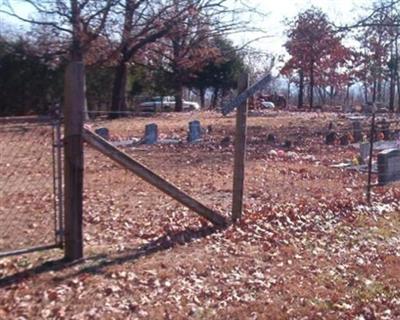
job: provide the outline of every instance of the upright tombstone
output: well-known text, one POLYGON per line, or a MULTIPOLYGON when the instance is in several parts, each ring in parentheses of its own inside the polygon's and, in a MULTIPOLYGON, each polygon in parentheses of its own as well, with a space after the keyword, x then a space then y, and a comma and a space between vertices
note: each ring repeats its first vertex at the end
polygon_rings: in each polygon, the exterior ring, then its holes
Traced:
POLYGON ((102 137, 103 139, 108 140, 110 139, 109 129, 104 127, 100 128, 99 128, 95 130, 95 133, 102 137))
POLYGON ((269 133, 267 137, 267 143, 275 144, 276 140, 276 136, 274 134, 270 133, 269 133))
POLYGON ((391 182, 400 180, 400 149, 388 149, 383 151, 378 154, 378 181, 379 185, 385 185, 391 182))
POLYGON ((360 142, 362 139, 362 127, 361 122, 357 121, 354 121, 353 124, 353 132, 354 142, 360 142))
POLYGON ((153 123, 149 124, 147 124, 145 128, 145 134, 143 140, 142 138, 142 143, 147 144, 153 144, 157 143, 158 137, 158 128, 157 124, 153 123))
POLYGON ((360 142, 360 156, 364 161, 369 157, 370 149, 370 143, 368 142, 360 142))
POLYGON ((188 136, 187 138, 188 142, 195 142, 201 139, 202 135, 202 131, 200 121, 196 120, 189 122, 189 127, 188 136))
POLYGON ((349 144, 350 138, 349 140, 349 135, 347 134, 343 134, 345 135, 340 136, 339 141, 340 141, 340 145, 345 146, 347 146, 349 144))
POLYGON ((333 145, 336 143, 337 137, 337 133, 335 131, 331 131, 326 135, 325 139, 325 143, 328 145, 333 145))

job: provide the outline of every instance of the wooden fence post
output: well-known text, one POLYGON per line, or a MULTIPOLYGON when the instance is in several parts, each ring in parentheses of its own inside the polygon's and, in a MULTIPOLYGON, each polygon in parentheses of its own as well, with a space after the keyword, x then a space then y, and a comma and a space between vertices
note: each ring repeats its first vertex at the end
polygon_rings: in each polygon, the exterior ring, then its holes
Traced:
MULTIPOLYGON (((242 217, 243 197, 244 185, 245 167, 246 145, 247 121, 248 102, 247 101, 237 108, 236 117, 235 149, 234 156, 234 166, 233 189, 232 212, 232 219, 234 223, 242 217)), ((238 88, 239 94, 248 88, 248 73, 243 73, 240 77, 238 84, 238 88)))
POLYGON ((77 260, 83 258, 83 233, 82 229, 83 197, 83 140, 82 135, 85 98, 85 93, 84 80, 85 74, 83 62, 71 62, 67 67, 65 75, 64 92, 64 119, 65 123, 64 144, 64 154, 65 202, 65 259, 69 261, 77 260))

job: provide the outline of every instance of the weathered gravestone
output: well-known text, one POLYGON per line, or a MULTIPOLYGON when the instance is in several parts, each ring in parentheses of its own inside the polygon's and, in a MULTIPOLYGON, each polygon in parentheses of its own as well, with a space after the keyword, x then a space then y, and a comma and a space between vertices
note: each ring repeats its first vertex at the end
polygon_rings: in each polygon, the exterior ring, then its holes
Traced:
POLYGON ((353 134, 354 142, 358 142, 362 140, 362 127, 361 122, 357 121, 354 121, 353 124, 353 134))
POLYGON ((269 135, 268 133, 267 139, 267 143, 275 144, 274 143, 276 142, 276 138, 274 134, 270 133, 269 135))
POLYGON ((145 134, 142 140, 142 143, 147 144, 153 144, 157 143, 158 137, 158 129, 157 124, 153 123, 149 124, 147 124, 145 128, 145 134))
POLYGON ((400 149, 390 149, 382 151, 378 155, 378 181, 379 185, 385 185, 391 182, 400 180, 400 149))
POLYGON ((368 142, 361 142, 360 145, 360 156, 364 161, 369 157, 370 149, 370 143, 368 142))
POLYGON ((188 136, 187 138, 188 142, 195 142, 201 139, 202 133, 202 131, 200 121, 196 120, 189 122, 189 127, 188 136))
POLYGON ((336 132, 332 131, 330 132, 326 135, 325 142, 327 145, 331 145, 335 144, 336 140, 337 140, 337 136, 336 132))
POLYGON ((342 135, 339 139, 340 141, 340 145, 345 146, 347 146, 348 145, 350 141, 349 136, 348 134, 346 134, 342 135))
POLYGON ((103 139, 108 140, 110 139, 109 129, 104 127, 100 128, 99 128, 95 130, 95 133, 103 138, 103 139))
POLYGON ((285 140, 283 146, 285 148, 291 148, 292 146, 292 141, 290 140, 285 140))

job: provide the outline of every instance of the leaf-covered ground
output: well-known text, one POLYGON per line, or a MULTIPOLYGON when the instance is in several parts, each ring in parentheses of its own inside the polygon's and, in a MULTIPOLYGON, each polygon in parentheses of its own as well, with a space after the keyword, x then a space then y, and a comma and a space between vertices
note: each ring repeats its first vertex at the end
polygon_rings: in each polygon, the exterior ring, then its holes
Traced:
MULTIPOLYGON (((223 230, 216 230, 191 212, 89 148, 85 151, 85 261, 70 266, 58 260, 63 254, 55 251, 0 260, 0 319, 258 319, 400 319, 400 215, 400 184, 373 188, 373 205, 367 207, 364 196, 366 176, 356 172, 330 168, 331 164, 354 158, 358 150, 348 146, 325 146, 323 134, 331 120, 339 127, 347 125, 346 120, 331 114, 278 113, 249 118, 249 131, 244 220, 239 224, 223 230), (270 133, 277 135, 277 145, 267 144, 266 137, 270 133), (294 146, 288 150, 278 146, 287 139, 293 140, 294 146)), ((234 118, 205 112, 200 114, 166 114, 151 118, 139 118, 92 123, 94 127, 106 125, 117 140, 141 136, 146 123, 157 122, 163 138, 185 139, 188 121, 198 118, 209 131, 199 144, 164 144, 124 150, 202 202, 229 216, 231 198, 234 118)))

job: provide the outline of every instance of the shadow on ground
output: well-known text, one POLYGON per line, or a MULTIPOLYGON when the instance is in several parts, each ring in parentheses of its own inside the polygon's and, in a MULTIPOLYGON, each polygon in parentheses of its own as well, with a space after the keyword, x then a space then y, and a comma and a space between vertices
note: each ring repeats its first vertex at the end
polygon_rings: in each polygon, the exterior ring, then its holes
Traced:
POLYGON ((176 246, 186 244, 198 239, 203 238, 224 229, 225 228, 210 226, 205 226, 198 229, 189 229, 172 233, 168 233, 155 240, 137 248, 131 249, 127 249, 117 254, 101 254, 87 257, 84 259, 72 263, 63 259, 59 259, 46 262, 37 266, 0 279, 0 288, 6 287, 10 285, 15 285, 32 277, 41 274, 52 271, 59 271, 66 270, 72 267, 82 264, 78 271, 59 276, 54 279, 56 281, 63 281, 71 277, 84 273, 101 274, 105 268, 115 265, 120 265, 129 262, 133 262, 141 258, 163 251, 167 250, 176 246))

